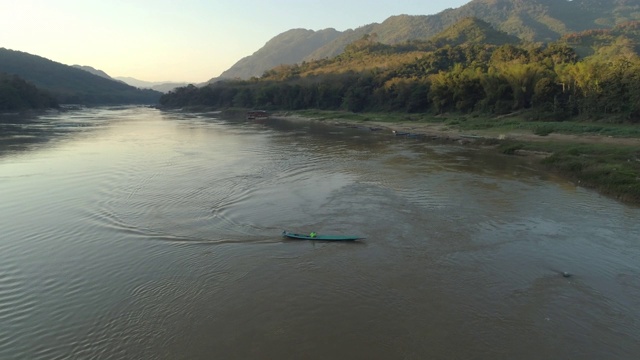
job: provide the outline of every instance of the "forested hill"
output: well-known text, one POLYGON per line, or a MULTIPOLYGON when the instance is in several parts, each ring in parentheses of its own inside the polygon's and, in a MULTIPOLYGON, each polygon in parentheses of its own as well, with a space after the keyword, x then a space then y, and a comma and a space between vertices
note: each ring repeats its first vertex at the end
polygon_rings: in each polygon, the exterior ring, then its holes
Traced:
POLYGON ((480 19, 474 17, 470 17, 461 20, 447 29, 436 35, 427 41, 436 47, 449 46, 454 46, 468 44, 498 45, 511 44, 517 44, 522 41, 517 37, 495 29, 488 23, 480 19))
POLYGON ((142 90, 132 87, 121 82, 108 79, 95 75, 83 70, 49 60, 42 57, 18 51, 0 48, 0 72, 17 75, 49 93, 60 103, 70 103, 91 105, 110 104, 156 104, 161 93, 150 90, 142 90))
POLYGON ((0 112, 5 111, 11 111, 33 109, 57 108, 58 104, 54 98, 49 94, 38 89, 34 85, 27 82, 16 75, 11 75, 0 73, 0 112))
POLYGON ((592 29, 609 29, 618 24, 633 20, 640 20, 640 0, 474 0, 459 8, 446 10, 434 15, 401 15, 391 16, 383 22, 364 25, 355 29, 338 32, 332 29, 323 30, 314 35, 310 30, 295 29, 276 36, 257 52, 239 61, 219 77, 230 79, 236 78, 247 79, 253 76, 261 76, 263 72, 281 64, 292 64, 333 57, 341 54, 346 46, 368 34, 376 34, 378 42, 390 45, 402 43, 412 40, 427 40, 465 18, 474 17, 489 23, 497 29, 526 41, 541 42, 555 41, 564 35, 592 29), (304 39, 308 36, 314 36, 314 41, 304 39))
POLYGON ((351 32, 347 32, 333 41, 311 53, 305 60, 329 58, 340 54, 346 45, 360 38, 367 33, 377 33, 380 42, 387 44, 395 44, 414 39, 425 40, 430 38, 464 18, 475 17, 487 22, 497 29, 527 41, 540 42, 554 41, 566 34, 593 29, 610 28, 620 23, 632 20, 640 20, 640 0, 474 0, 457 9, 449 9, 434 15, 414 16, 404 15, 392 16, 380 24, 366 25, 351 32))
POLYGON ((103 71, 101 70, 96 69, 90 66, 76 65, 71 65, 75 68, 86 71, 95 75, 111 80, 115 80, 110 76, 103 71))
POLYGON ((563 36, 560 42, 572 47, 582 57, 592 56, 611 57, 623 54, 629 56, 640 53, 640 21, 635 21, 621 24, 611 29, 604 29, 590 30, 578 33, 563 36))
MULTIPOLYGON (((545 44, 487 43, 485 39, 511 39, 508 35, 491 28, 479 19, 466 19, 435 36, 433 41, 413 41, 392 45, 382 44, 373 36, 366 36, 346 47, 344 52, 337 57, 294 65, 279 66, 258 79, 220 82, 200 88, 192 86, 177 89, 161 98, 161 105, 173 107, 201 105, 219 108, 237 107, 279 110, 318 109, 360 112, 414 112, 438 114, 447 112, 501 114, 523 110, 533 117, 560 121, 573 118, 614 121, 640 122, 640 59, 637 53, 617 53, 607 57, 597 56, 579 58, 575 50, 562 41, 545 44)), ((616 28, 617 33, 623 34, 637 44, 640 40, 635 31, 640 23, 632 22, 616 28)), ((595 44, 595 53, 602 49, 595 44)))
POLYGON ((338 37, 341 33, 334 29, 330 28, 325 30, 316 31, 301 29, 293 29, 280 34, 273 38, 251 56, 248 56, 240 60, 229 69, 221 74, 219 78, 230 79, 238 78, 243 79, 247 79, 253 76, 260 76, 266 70, 282 64, 292 64, 300 62, 302 59, 313 51, 338 37))

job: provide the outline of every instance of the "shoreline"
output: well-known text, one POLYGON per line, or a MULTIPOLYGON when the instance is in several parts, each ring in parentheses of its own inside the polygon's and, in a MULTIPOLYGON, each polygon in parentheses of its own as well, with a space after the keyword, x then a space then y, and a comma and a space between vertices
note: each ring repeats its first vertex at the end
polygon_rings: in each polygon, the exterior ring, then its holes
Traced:
POLYGON ((271 114, 271 118, 289 121, 314 121, 344 127, 367 128, 371 131, 385 131, 423 140, 476 147, 479 151, 495 151, 511 156, 520 156, 533 159, 550 172, 563 177, 579 186, 592 189, 606 196, 629 205, 640 206, 640 137, 616 137, 604 135, 551 133, 543 135, 537 135, 532 132, 497 129, 465 131, 439 122, 389 121, 347 119, 329 116, 316 117, 292 112, 276 113, 271 114))
MULTIPOLYGON (((458 145, 474 145, 484 150, 497 148, 498 144, 495 141, 506 141, 513 140, 522 141, 533 135, 528 136, 518 133, 499 134, 498 136, 487 135, 469 134, 463 133, 457 130, 449 129, 441 125, 420 123, 420 124, 400 122, 391 124, 386 122, 370 121, 365 122, 356 120, 349 121, 335 119, 331 120, 287 114, 273 114, 271 118, 288 121, 306 122, 313 121, 340 127, 357 128, 367 129, 371 131, 385 131, 392 134, 396 132, 406 134, 397 136, 403 136, 410 137, 426 141, 438 141, 444 143, 454 143, 458 145)), ((513 152, 508 154, 528 157, 545 158, 553 154, 550 152, 520 149, 515 149, 513 152)), ((536 136, 542 139, 535 139, 531 141, 543 141, 542 137, 536 136)), ((638 146, 640 146, 640 139, 638 139, 638 146)))
POLYGON ((505 140, 533 142, 555 142, 601 144, 632 146, 640 146, 640 138, 626 137, 617 137, 598 135, 587 135, 552 133, 544 136, 520 131, 501 131, 477 130, 464 132, 440 123, 408 122, 399 121, 394 123, 372 120, 365 120, 331 119, 308 117, 303 115, 287 113, 274 113, 269 117, 291 121, 314 121, 331 124, 336 126, 369 128, 373 131, 380 130, 403 132, 435 140, 440 140, 462 141, 466 143, 482 140, 496 140, 501 141, 505 140))

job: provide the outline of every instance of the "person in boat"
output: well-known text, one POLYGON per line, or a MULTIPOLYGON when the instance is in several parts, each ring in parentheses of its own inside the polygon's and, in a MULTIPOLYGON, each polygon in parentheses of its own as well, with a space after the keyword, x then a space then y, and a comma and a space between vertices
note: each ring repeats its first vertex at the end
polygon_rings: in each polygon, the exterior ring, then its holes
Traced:
POLYGON ((315 238, 317 234, 315 232, 311 232, 309 236, 312 238, 315 238))

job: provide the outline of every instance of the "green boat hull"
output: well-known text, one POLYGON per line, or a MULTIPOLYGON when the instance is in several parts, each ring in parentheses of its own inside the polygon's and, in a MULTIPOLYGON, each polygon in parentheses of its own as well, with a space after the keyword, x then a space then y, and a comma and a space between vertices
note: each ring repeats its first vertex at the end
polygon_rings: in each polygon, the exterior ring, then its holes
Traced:
POLYGON ((365 239, 361 236, 347 235, 322 235, 320 234, 312 236, 308 234, 300 234, 283 231, 282 235, 287 238, 305 240, 330 241, 354 241, 360 239, 365 239))

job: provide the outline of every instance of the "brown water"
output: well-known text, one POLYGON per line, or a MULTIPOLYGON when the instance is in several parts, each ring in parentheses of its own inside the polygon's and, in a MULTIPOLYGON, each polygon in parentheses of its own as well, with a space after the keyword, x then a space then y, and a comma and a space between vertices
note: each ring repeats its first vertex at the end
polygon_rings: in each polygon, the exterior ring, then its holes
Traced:
POLYGON ((165 113, 145 108, 114 108, 55 113, 29 118, 3 116, 0 125, 0 359, 530 359, 635 359, 640 353, 640 211, 544 174, 520 159, 358 130, 272 120, 265 125, 217 119, 216 114, 165 113), (350 243, 284 240, 279 234, 283 231, 362 234, 366 240, 350 243))

